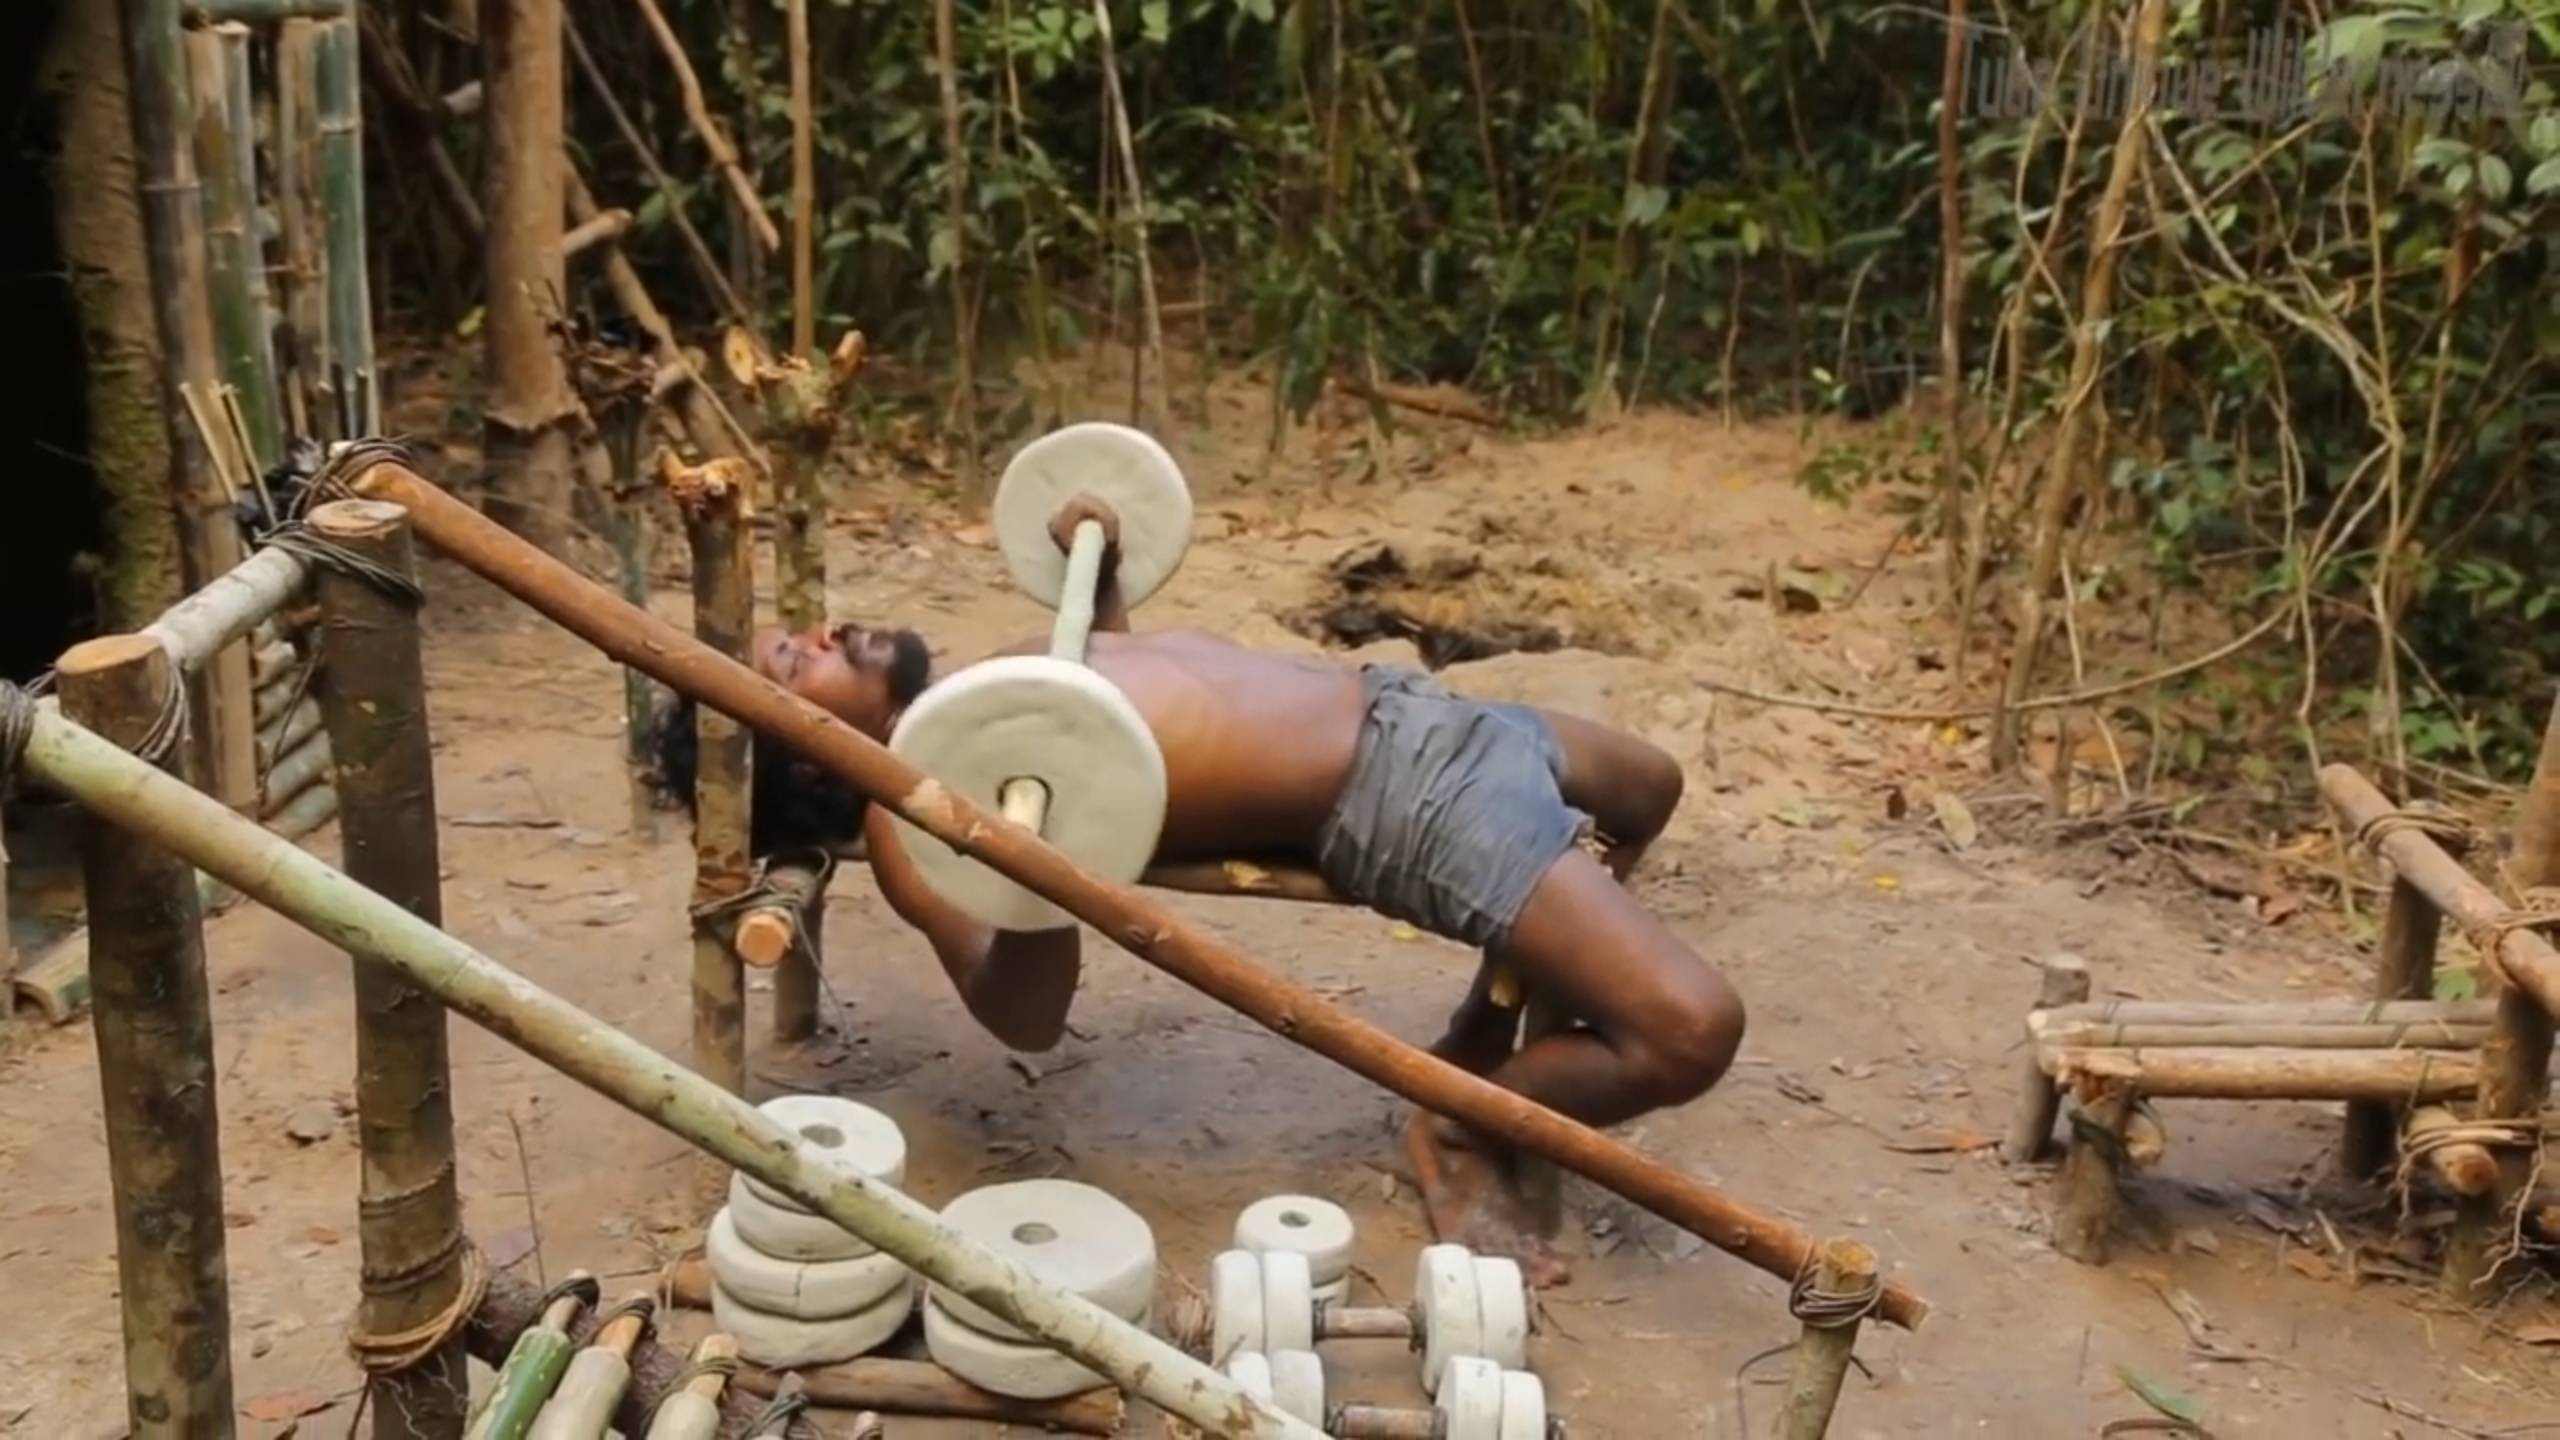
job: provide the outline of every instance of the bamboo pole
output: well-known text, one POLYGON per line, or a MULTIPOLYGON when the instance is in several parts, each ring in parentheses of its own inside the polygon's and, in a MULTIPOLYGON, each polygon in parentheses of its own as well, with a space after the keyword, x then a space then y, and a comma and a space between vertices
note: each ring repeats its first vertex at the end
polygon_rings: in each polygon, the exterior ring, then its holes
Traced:
POLYGON ((814 149, 815 126, 807 0, 784 0, 791 128, 793 232, 792 238, 793 314, 791 354, 811 362, 815 360, 817 308, 814 257, 816 191, 814 149))
POLYGON ((223 377, 238 399, 255 469, 261 474, 282 459, 283 431, 269 348, 266 308, 260 297, 264 258, 251 224, 256 202, 251 156, 255 133, 245 127, 247 96, 233 97, 231 51, 237 48, 245 70, 247 26, 228 23, 188 33, 185 42, 190 78, 194 156, 202 186, 204 232, 208 258, 207 282, 223 377))
POLYGON ((564 232, 559 246, 565 260, 603 243, 617 243, 630 229, 634 217, 628 209, 614 208, 601 211, 589 219, 564 232))
POLYGON ((485 362, 490 394, 483 414, 493 512, 501 523, 550 549, 564 542, 570 517, 575 472, 569 423, 577 408, 550 329, 566 291, 562 241, 565 182, 561 0, 482 0, 480 42, 486 97, 483 116, 485 241, 485 362))
POLYGON ((326 281, 330 368, 323 377, 333 398, 337 423, 333 438, 354 439, 379 432, 380 416, 367 272, 361 100, 358 82, 359 36, 356 20, 343 18, 321 22, 317 40, 316 97, 320 133, 325 242, 328 255, 326 281))
MULTIPOLYGON (((526 1440, 534 1423, 567 1370, 574 1347, 569 1331, 584 1303, 576 1294, 563 1295, 544 1307, 537 1322, 523 1329, 508 1349, 492 1383, 471 1416, 465 1440, 526 1440)), ((582 1270, 568 1276, 571 1281, 590 1279, 582 1270)))
POLYGON ((2519 894, 2537 887, 2560 886, 2560 698, 2555 698, 2530 786, 2518 812, 2513 857, 2507 869, 2519 894))
POLYGON ((679 38, 654 0, 634 0, 674 72, 686 114, 714 164, 729 185, 738 208, 751 222, 755 233, 767 254, 780 250, 781 239, 742 166, 740 155, 708 108, 700 83, 679 38))
POLYGON ((611 1417, 632 1378, 630 1358, 648 1326, 646 1311, 628 1310, 605 1323, 585 1346, 576 1352, 552 1397, 546 1402, 528 1433, 528 1440, 604 1440, 611 1417))
POLYGON ((1146 429, 1160 437, 1169 436, 1171 422, 1160 309, 1152 265, 1148 215, 1132 127, 1120 78, 1110 14, 1106 0, 1092 0, 1093 17, 1100 41, 1108 126, 1116 144, 1132 215, 1147 373, 1143 392, 1146 429))
POLYGON ((2489 1194, 2498 1180, 2496 1157, 2487 1145, 2461 1137, 2467 1132, 2464 1122, 2445 1106, 2419 1106, 2410 1110, 2405 1131, 2411 1157, 2423 1154, 2429 1168, 2448 1189, 2458 1196, 2475 1197, 2489 1194))
POLYGON ((760 969, 773 969, 804 945, 814 949, 819 942, 819 921, 823 915, 824 889, 832 869, 826 865, 797 862, 769 862, 765 868, 764 883, 775 895, 739 916, 733 943, 745 964, 760 969))
MULTIPOLYGON (((357 1062, 355 1090, 363 1158, 358 1228, 365 1276, 357 1324, 368 1334, 389 1337, 431 1326, 462 1294, 462 1247, 445 1011, 396 971, 362 954, 353 956, 357 1062)), ((431 923, 441 923, 440 858, 420 630, 415 604, 361 576, 332 566, 316 577, 327 664, 319 690, 328 730, 320 740, 334 754, 348 876, 431 923)), ((470 1383, 457 1329, 412 1365, 371 1378, 373 1432, 386 1440, 450 1440, 461 1433, 470 1383)), ((417 568, 408 520, 398 507, 372 501, 336 501, 318 507, 308 519, 312 533, 413 582, 417 568)))
MULTIPOLYGON (((1776 1440, 1822 1440, 1829 1428, 1841 1389, 1852 1360, 1862 1315, 1846 1311, 1845 1324, 1832 1315, 1800 1316, 1804 1326, 1794 1346, 1791 1379, 1773 1431, 1776 1440)), ((1878 1278, 1877 1254, 1864 1244, 1845 1238, 1826 1241, 1817 1253, 1812 1289, 1825 1296, 1859 1296, 1871 1291, 1878 1278)))
MULTIPOLYGON (((801 1382, 802 1392, 815 1405, 835 1410, 866 1411, 944 1420, 976 1420, 1026 1430, 1109 1436, 1123 1433, 1126 1403, 1119 1389, 1106 1387, 1058 1400, 1022 1400, 977 1389, 930 1362, 865 1356, 856 1360, 787 1372, 801 1382)), ((777 1393, 781 1380, 774 1372, 749 1366, 741 1370, 736 1383, 744 1392, 765 1397, 777 1393)))
MULTIPOLYGON (((719 1084, 685 1069, 185 785, 60 717, 28 705, 22 693, 0 690, 8 721, 26 725, 20 768, 105 821, 169 849, 325 939, 376 957, 468 1018, 580 1083, 838 1224, 911 1268, 1028 1331, 1135 1394, 1226 1440, 1319 1440, 1319 1431, 1246 1394, 1227 1377, 1152 1335, 944 1225, 936 1213, 892 1186, 807 1156, 797 1135, 719 1084)), ((514 545, 524 545, 475 515, 471 518, 514 545)))
POLYGON ((285 337, 279 374, 284 385, 287 416, 294 434, 309 436, 324 434, 321 384, 330 364, 326 318, 326 257, 320 186, 318 80, 319 24, 309 20, 287 20, 278 33, 275 71, 277 132, 274 145, 285 337))
POLYGON ((298 19, 322 19, 342 17, 352 13, 352 0, 187 0, 184 12, 185 23, 192 29, 230 23, 246 25, 278 23, 298 19))
POLYGON ((2371 1025, 2398 1027, 2438 1026, 2483 1027, 2495 1017, 2493 1001, 2179 1002, 2111 1000, 2040 1009, 2031 1019, 2046 1025, 2088 1024, 2126 1026, 2217 1026, 2240 1027, 2281 1026, 2325 1027, 2371 1025))
MULTIPOLYGON (((618 595, 633 606, 647 608, 652 596, 651 568, 655 549, 652 497, 640 467, 641 444, 651 409, 641 398, 619 388, 585 397, 607 461, 609 496, 603 529, 615 558, 618 595)), ((628 800, 634 835, 651 842, 657 835, 656 806, 651 778, 655 764, 650 741, 657 710, 656 688, 643 672, 624 667, 624 753, 628 800)))
MULTIPOLYGON (((726 1376, 714 1367, 723 1362, 735 1363, 739 1352, 735 1338, 716 1332, 702 1339, 693 1352, 692 1366, 703 1371, 670 1392, 663 1392, 650 1414, 645 1440, 717 1440, 721 1422, 719 1402, 726 1386, 726 1376)), ((640 1367, 644 1346, 632 1352, 633 1373, 625 1394, 643 1384, 640 1367)), ((628 1435, 630 1426, 622 1427, 628 1435)))
POLYGON ((2198 1047, 2150 1049, 2038 1046, 2036 1053, 2045 1071, 2066 1086, 2089 1078, 2123 1082, 2142 1096, 2165 1098, 2419 1101, 2469 1096, 2481 1082, 2482 1060, 2469 1053, 2420 1050, 2342 1050, 2198 1047))
MULTIPOLYGON (((2010 1132, 2003 1146, 2003 1158, 2014 1164, 2038 1160, 2049 1146, 2060 1103, 2059 1090, 2031 1052, 2022 1060, 2019 1097, 2010 1132)), ((2027 1021, 2031 1037, 2035 1032, 2039 1014, 2087 1000, 2092 982, 2085 959, 2064 953, 2042 961, 2037 1012, 2031 1012, 2027 1021)))
POLYGON ((933 0, 936 67, 943 132, 945 175, 945 220, 950 246, 946 283, 950 291, 953 322, 954 406, 958 421, 963 491, 975 497, 980 485, 980 441, 977 428, 976 343, 967 278, 969 165, 959 99, 954 0, 933 0))
MULTIPOLYGON (((734 660, 745 655, 753 622, 754 574, 748 474, 743 462, 723 459, 689 470, 662 452, 660 473, 688 526, 692 557, 695 634, 703 645, 734 660)), ((738 721, 705 705, 697 710, 693 904, 697 910, 734 899, 752 886, 749 799, 752 789, 750 733, 738 721)), ((694 1062, 698 1070, 734 1094, 744 1094, 744 992, 741 965, 718 921, 706 916, 695 921, 692 977, 694 1062)))
MULTIPOLYGON (((755 457, 755 449, 744 429, 695 372, 664 312, 658 307, 627 257, 617 249, 605 256, 605 276, 617 302, 652 340, 652 356, 662 364, 677 365, 695 380, 677 395, 677 409, 696 448, 711 459, 733 456, 755 457)), ((570 217, 582 223, 599 213, 594 197, 573 167, 565 177, 570 217)))
POLYGON ((2190 1047, 2315 1049, 2320 1050, 2477 1050, 2485 1043, 2488 1025, 2456 1025, 2435 1021, 2394 1024, 2132 1025, 2079 1022, 2054 1023, 2031 1015, 2028 1033, 2042 1045, 2080 1048, 2173 1048, 2190 1047))
POLYGON ((232 147, 236 184, 250 218, 247 264, 251 294, 259 317, 258 348, 264 388, 261 399, 270 410, 280 436, 278 459, 282 452, 281 438, 292 433, 284 429, 281 384, 274 337, 281 315, 274 296, 265 249, 281 221, 259 187, 258 144, 260 114, 251 55, 252 32, 244 24, 219 29, 225 64, 225 89, 229 134, 237 138, 232 147))
POLYGON ((274 815, 332 772, 335 761, 329 737, 326 733, 314 735, 282 758, 268 771, 263 785, 258 813, 261 819, 274 815))
MULTIPOLYGON (((176 0, 119 0, 138 186, 142 201, 157 335, 161 346, 163 401, 173 463, 172 496, 178 514, 184 577, 189 586, 202 586, 240 563, 242 544, 221 476, 226 468, 208 444, 229 447, 227 433, 208 438, 191 421, 188 396, 210 401, 219 385, 217 349, 209 305, 200 190, 186 127, 191 108, 176 0)), ((258 796, 247 647, 233 645, 214 656, 205 672, 206 683, 191 690, 197 770, 212 793, 239 810, 253 806, 258 796)))
MULTIPOLYGON (((195 876, 184 859, 145 836, 92 820, 83 830, 82 857, 92 951, 94 1024, 116 1241, 129 1423, 134 1440, 188 1440, 231 1434, 233 1407, 225 1233, 211 1015, 195 876)), ((135 634, 88 641, 63 654, 56 669, 63 711, 127 769, 166 779, 153 765, 172 759, 179 676, 157 643, 135 634)))
MULTIPOLYGON (((821 709, 643 611, 628 607, 566 566, 521 543, 402 466, 384 462, 353 479, 356 491, 405 504, 426 541, 623 663, 636 666, 707 708, 738 716, 954 848, 1049 899, 1143 959, 1291 1039, 1435 1112, 1544 1155, 1769 1273, 1792 1280, 1813 1248, 1805 1233, 1627 1145, 1413 1047, 1301 986, 1267 973, 1240 951, 1127 888, 1096 880, 1031 833, 936 785, 886 748, 821 709)), ((1914 1329, 1928 1315, 1928 1302, 1904 1285, 1887 1282, 1880 1311, 1890 1323, 1914 1329)))
POLYGON ((693 263, 697 275, 733 321, 755 330, 759 320, 741 300, 709 246, 685 212, 682 189, 666 170, 653 147, 622 105, 620 98, 593 58, 571 13, 563 11, 564 34, 570 55, 589 88, 664 200, 667 214, 693 263))
MULTIPOLYGON (((2465 932, 2482 933, 2508 915, 2508 906, 2428 836, 2415 830, 2401 829, 2381 836, 2376 847, 2399 875, 2404 876, 2465 932)), ((2527 928, 2504 932, 2490 957, 2505 977, 2537 1001, 2546 1014, 2560 1010, 2560 954, 2549 940, 2527 928)), ((2391 802, 2349 766, 2332 765, 2320 772, 2321 791, 2345 823, 2358 831, 2394 811, 2391 802)), ((2537 784, 2536 794, 2560 789, 2537 784)))
MULTIPOLYGON (((2442 914, 2423 892, 2403 878, 2394 877, 2377 948, 2372 992, 2376 1001, 2425 1000, 2433 995, 2434 963, 2441 927, 2442 914)), ((2350 1102, 2345 1115, 2339 1153, 2340 1171, 2350 1179, 2367 1179, 2391 1166, 2400 1119, 2398 1108, 2388 1103, 2350 1102)))
POLYGON ((261 730, 257 739, 257 756, 261 772, 270 772, 283 757, 317 734, 322 727, 322 715, 316 698, 306 697, 280 720, 261 730))

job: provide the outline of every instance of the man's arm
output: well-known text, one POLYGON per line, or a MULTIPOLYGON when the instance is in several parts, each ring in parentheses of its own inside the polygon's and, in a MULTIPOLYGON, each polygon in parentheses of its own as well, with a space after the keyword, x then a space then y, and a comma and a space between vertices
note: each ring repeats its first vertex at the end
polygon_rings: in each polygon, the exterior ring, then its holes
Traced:
POLYGON ((926 937, 973 1018, 1011 1049, 1036 1052, 1052 1049, 1061 1039, 1080 973, 1080 939, 1074 926, 1044 931, 1001 931, 974 919, 936 894, 901 849, 892 813, 875 802, 865 820, 865 844, 876 881, 891 909, 926 937))
POLYGON ((1128 633, 1128 618, 1117 576, 1119 532, 1117 514, 1099 500, 1080 492, 1059 509, 1050 522, 1050 534, 1062 553, 1071 553, 1074 535, 1080 523, 1088 519, 1102 524, 1107 539, 1098 574, 1092 632, 1128 633))

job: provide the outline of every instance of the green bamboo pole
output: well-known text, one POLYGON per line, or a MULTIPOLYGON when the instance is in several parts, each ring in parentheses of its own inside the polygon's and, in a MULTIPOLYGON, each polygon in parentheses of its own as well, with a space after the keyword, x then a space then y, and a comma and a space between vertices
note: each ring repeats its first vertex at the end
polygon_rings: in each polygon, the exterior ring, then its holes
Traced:
MULTIPOLYGON (((243 187, 242 168, 251 161, 251 133, 234 129, 227 39, 238 39, 245 59, 246 26, 226 24, 188 32, 185 39, 191 90, 194 155, 201 182, 208 283, 223 377, 236 395, 248 437, 251 461, 261 473, 275 464, 282 453, 282 424, 267 345, 265 310, 257 291, 263 263, 253 226, 254 188, 243 187)), ((245 112, 247 96, 238 97, 245 112)))
POLYGON ((237 183, 248 222, 246 258, 250 289, 259 315, 258 344, 265 377, 265 401, 282 427, 281 373, 277 367, 274 333, 281 317, 271 283, 265 247, 282 222, 271 197, 263 195, 258 180, 259 105, 250 52, 252 33, 244 24, 219 29, 225 62, 225 99, 237 183))
POLYGON ((331 435, 321 386, 329 361, 326 315, 326 266, 320 196, 320 129, 316 88, 320 24, 309 20, 289 20, 278 31, 275 72, 277 128, 274 143, 285 339, 286 406, 293 433, 313 437, 331 435))
MULTIPOLYGON (((493 1383, 474 1411, 464 1440, 523 1440, 569 1366, 574 1346, 568 1331, 581 1302, 573 1295, 552 1302, 538 1323, 527 1328, 516 1340, 493 1383)), ((572 1272, 571 1281, 587 1278, 584 1272, 572 1272)))
MULTIPOLYGON (((669 455, 662 457, 661 473, 688 526, 693 565, 694 627, 697 638, 724 655, 743 660, 753 622, 754 588, 753 532, 747 518, 750 469, 742 460, 717 460, 689 470, 669 455)), ((696 910, 733 900, 753 884, 750 854, 751 737, 743 724, 706 706, 698 707, 694 821, 695 875, 692 898, 696 910)), ((696 919, 692 975, 694 1064, 732 1094, 744 1094, 744 995, 742 965, 724 923, 715 917, 696 919)))
MULTIPOLYGON (((137 187, 141 200, 162 369, 162 409, 172 451, 172 500, 177 511, 185 582, 202 587, 241 562, 243 545, 212 444, 230 450, 225 436, 205 437, 190 417, 188 396, 210 403, 220 382, 207 288, 202 206, 187 125, 192 109, 176 0, 119 0, 137 187)), ((216 656, 189 698, 194 708, 195 772, 215 795, 237 808, 253 807, 258 796, 248 647, 234 644, 216 656)))
POLYGON ((569 1077, 829 1219, 944 1286, 1036 1335, 1139 1396, 1226 1440, 1321 1440, 1321 1431, 1250 1395, 1219 1371, 944 1225, 932 1209, 878 1180, 808 1157, 797 1135, 740 1098, 561 999, 310 855, 84 729, 32 704, 20 692, 0 687, 0 730, 22 727, 27 739, 18 767, 103 820, 165 847, 333 944, 374 956, 472 1021, 569 1077))
MULTIPOLYGON (((196 884, 186 861, 143 835, 91 820, 81 844, 93 967, 94 1029, 113 1209, 130 1433, 137 1440, 195 1440, 232 1434, 233 1408, 225 1235, 212 1026, 196 884)), ((155 641, 137 634, 88 641, 63 654, 57 667, 63 712, 99 733, 78 732, 140 774, 185 789, 156 766, 174 760, 179 674, 155 641)))
MULTIPOLYGON (((353 957, 357 1070, 355 1086, 362 1168, 358 1223, 364 1278, 358 1321, 370 1336, 396 1336, 430 1326, 461 1297, 464 1244, 457 1180, 445 1010, 394 970, 360 953, 353 957)), ((419 619, 415 603, 350 570, 324 566, 315 577, 326 656, 319 687, 342 813, 342 845, 348 874, 432 923, 441 921, 440 862, 419 619)), ((373 1434, 380 1440, 455 1440, 462 1432, 470 1380, 458 1328, 432 1350, 400 1369, 371 1376, 373 1434)), ((395 504, 349 499, 319 506, 308 519, 312 533, 414 583, 417 567, 407 513, 395 504)))
POLYGON ((358 76, 358 27, 351 17, 320 22, 318 33, 316 80, 327 271, 326 283, 330 364, 322 378, 334 400, 337 439, 377 434, 380 424, 366 263, 361 109, 358 76))

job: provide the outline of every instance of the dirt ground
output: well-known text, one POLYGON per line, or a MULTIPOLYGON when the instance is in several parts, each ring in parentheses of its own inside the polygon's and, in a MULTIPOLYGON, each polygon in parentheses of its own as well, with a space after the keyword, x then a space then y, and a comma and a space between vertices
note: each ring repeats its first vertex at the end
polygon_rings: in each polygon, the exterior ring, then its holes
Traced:
MULTIPOLYGON (((1199 496, 1199 535, 1184 569, 1137 623, 1202 625, 1269 647, 1314 650, 1302 612, 1327 609, 1336 562, 1386 544, 1432 599, 1389 610, 1555 649, 1465 661, 1446 673, 1462 689, 1605 717, 1662 743, 1688 767, 1690 797, 1636 887, 1741 988, 1752 1016, 1742 1061, 1713 1094, 1628 1128, 1630 1141, 1814 1232, 1863 1238, 1937 1307, 1920 1333, 1869 1330, 1834 1434, 2079 1436, 2157 1413, 2134 1389, 2192 1400, 2214 1435, 2414 1436, 2560 1429, 2550 1357, 2516 1338, 2553 1317, 2539 1281, 2489 1320, 2449 1310, 2357 1242, 2381 1235, 2318 1186, 2338 1125, 2333 1106, 2165 1104, 2171 1146, 2114 1265, 2083 1269, 2046 1244, 2047 1177, 2006 1172, 1984 1146, 2008 1116, 2036 959, 2066 949, 2088 957, 2103 994, 2207 999, 2352 995, 2364 963, 2324 915, 2266 925, 2262 905, 2205 893, 2148 858, 2039 841, 2030 811, 1987 789, 1970 731, 1846 721, 1719 698, 1701 678, 1894 701, 1946 684, 1924 562, 1897 558, 1850 600, 1899 521, 1876 506, 1819 506, 1793 485, 1798 430, 1648 413, 1569 439, 1516 443, 1437 421, 1401 431, 1367 477, 1344 471, 1369 438, 1356 414, 1300 435, 1265 474, 1256 386, 1216 386, 1176 440, 1199 496), (1983 835, 1958 846, 1928 799, 1941 788, 1970 797, 1983 835)), ((912 1192, 930 1204, 996 1179, 1072 1175, 1124 1196, 1155 1224, 1170 1293, 1201 1282, 1239 1207, 1281 1189, 1331 1196, 1355 1211, 1368 1283, 1401 1301, 1424 1230, 1392 1140, 1390 1099, 1094 939, 1072 1038, 1055 1053, 1016 1059, 972 1028, 918 939, 894 924, 859 866, 836 880, 825 941, 832 1037, 752 1057, 757 1095, 816 1088, 862 1097, 906 1127, 912 1192)), ((430 660, 449 929, 603 1018, 676 1055, 687 1042, 687 848, 680 818, 635 833, 618 758, 620 676, 592 652, 449 567, 435 567, 430 660)), ((210 927, 242 1435, 350 1435, 358 1381, 340 1343, 355 1291, 349 994, 341 956, 249 905, 210 927)), ((1780 1283, 1577 1183, 1572 1284, 1548 1294, 1535 1363, 1575 1435, 1637 1439, 1765 1434, 1791 1333, 1780 1283)), ((76 1025, 22 1039, 0 1073, 0 1285, 42 1307, 0 1326, 0 1432, 77 1440, 123 1435, 114 1261, 93 1053, 76 1025)), ((628 1294, 699 1237, 681 1145, 467 1025, 454 1027, 468 1220, 495 1261, 534 1278, 585 1266, 628 1294)), ((920 480, 875 463, 847 486, 834 543, 835 608, 919 625, 953 663, 1046 627, 1046 614, 1010 589, 982 527, 920 480)), ((1473 972, 1474 956, 1364 913, 1270 902, 1169 898, 1274 967, 1413 1039, 1429 1039, 1473 972)), ((1327 1356, 1334 1394, 1382 1404, 1421 1400, 1403 1353, 1334 1345, 1327 1356)), ((993 1428, 892 1420, 893 1436, 989 1435, 993 1428)))

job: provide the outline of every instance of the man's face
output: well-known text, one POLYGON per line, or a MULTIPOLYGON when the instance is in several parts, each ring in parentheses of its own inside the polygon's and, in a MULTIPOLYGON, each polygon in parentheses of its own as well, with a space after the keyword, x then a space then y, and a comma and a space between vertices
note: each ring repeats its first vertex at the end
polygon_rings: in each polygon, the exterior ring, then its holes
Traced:
POLYGON ((900 713, 930 681, 931 656, 923 637, 913 630, 872 629, 851 623, 831 629, 821 623, 795 635, 777 629, 759 631, 751 642, 751 659, 759 673, 813 702, 876 739, 885 739, 900 713))

